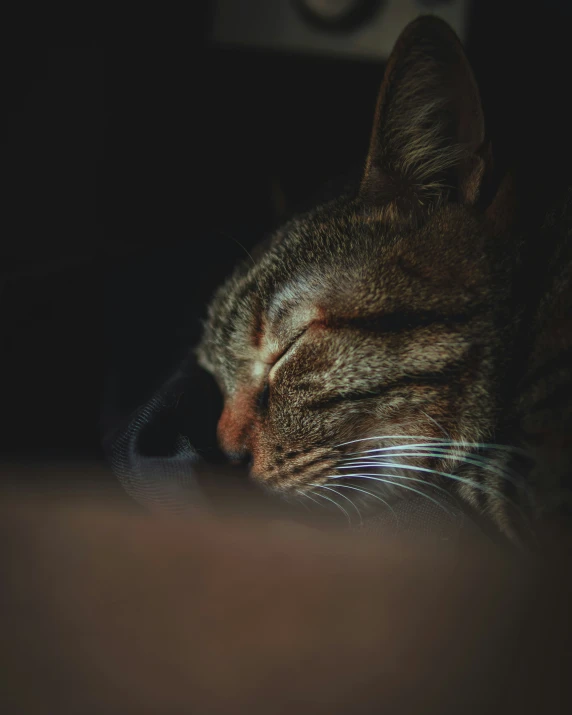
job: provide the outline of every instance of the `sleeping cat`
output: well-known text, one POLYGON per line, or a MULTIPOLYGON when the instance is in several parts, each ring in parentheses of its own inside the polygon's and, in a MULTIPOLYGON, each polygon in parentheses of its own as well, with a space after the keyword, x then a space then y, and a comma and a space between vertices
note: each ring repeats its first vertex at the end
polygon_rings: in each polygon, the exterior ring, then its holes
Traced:
POLYGON ((452 497, 491 521, 504 534, 515 539, 536 519, 561 507, 572 468, 572 256, 570 191, 555 197, 553 208, 538 222, 519 198, 519 180, 508 173, 499 178, 494 168, 478 88, 458 38, 443 21, 423 16, 403 31, 389 60, 378 99, 368 156, 359 187, 288 222, 253 253, 215 294, 197 353, 200 364, 214 375, 226 401, 217 432, 222 447, 232 460, 249 459, 252 479, 275 492, 313 504, 337 506, 347 515, 392 508, 396 500, 422 496, 440 504, 452 497))

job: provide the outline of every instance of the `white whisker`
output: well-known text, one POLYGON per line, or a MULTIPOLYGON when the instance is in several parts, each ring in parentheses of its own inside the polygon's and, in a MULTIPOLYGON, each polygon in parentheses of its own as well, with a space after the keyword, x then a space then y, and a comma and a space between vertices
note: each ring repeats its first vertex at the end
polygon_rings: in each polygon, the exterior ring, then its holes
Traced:
POLYGON ((306 496, 301 492, 299 492, 296 497, 293 501, 302 505, 307 511, 311 511, 310 507, 303 501, 303 497, 306 496))
POLYGON ((397 435, 387 435, 375 436, 357 439, 341 443, 335 446, 334 449, 352 444, 376 440, 403 439, 416 439, 421 440, 438 439, 425 436, 414 435, 397 435))
POLYGON ((320 508, 322 508, 322 505, 309 494, 306 492, 299 491, 299 494, 302 496, 307 498, 314 503, 320 508))
MULTIPOLYGON (((482 492, 493 496, 505 502, 511 506, 517 511, 528 530, 533 531, 526 515, 520 506, 500 491, 492 487, 481 484, 475 480, 468 478, 427 468, 393 462, 361 462, 363 463, 348 465, 348 467, 339 466, 338 469, 369 467, 385 467, 422 472, 433 474, 462 483, 482 492)), ((399 475, 384 475, 383 476, 389 476, 393 479, 412 479, 399 475)), ((423 480, 417 480, 435 487, 437 486, 423 480)))
MULTIPOLYGON (((445 511, 446 513, 450 515, 449 510, 442 504, 425 493, 421 491, 397 482, 390 481, 389 479, 381 478, 379 477, 388 477, 393 480, 394 475, 388 474, 382 474, 377 476, 373 476, 360 474, 352 474, 348 475, 341 475, 339 476, 333 475, 327 478, 332 479, 342 479, 351 477, 353 478, 368 479, 381 482, 408 490, 413 492, 428 499, 445 511)), ((429 486, 436 486, 434 485, 429 485, 425 480, 418 480, 411 478, 405 478, 411 481, 417 481, 429 486)))
POLYGON ((391 512, 396 521, 397 526, 399 524, 399 520, 394 510, 391 506, 389 502, 386 501, 379 496, 367 490, 352 486, 343 484, 337 484, 336 487, 337 489, 342 488, 354 490, 360 492, 378 500, 382 502, 391 512))
MULTIPOLYGON (((420 447, 427 447, 425 448, 438 447, 457 448, 466 450, 473 449, 482 449, 495 450, 503 452, 514 452, 528 457, 526 450, 520 448, 507 445, 488 443, 476 443, 460 441, 455 441, 435 438, 428 442, 424 442, 412 444, 401 444, 384 447, 374 448, 352 452, 346 454, 361 454, 390 451, 397 449, 420 447)), ((423 439, 427 440, 429 438, 423 438, 415 437, 415 439, 423 439)), ((369 439, 366 441, 373 441, 369 439)))
MULTIPOLYGON (((418 452, 394 452, 389 456, 394 457, 433 457, 437 459, 445 459, 474 465, 493 473, 520 488, 524 490, 526 485, 518 477, 514 471, 499 465, 490 463, 485 457, 477 455, 464 455, 450 454, 445 450, 431 448, 418 452)), ((349 464, 360 466, 363 462, 363 458, 352 458, 345 461, 349 464)), ((423 448, 425 445, 419 445, 423 448)), ((374 450, 368 450, 369 453, 374 450)))
MULTIPOLYGON (((475 489, 494 496, 504 501, 515 509, 523 519, 524 523, 528 525, 528 520, 521 507, 497 489, 481 484, 475 480, 427 468, 391 462, 370 462, 368 463, 354 464, 346 468, 367 467, 386 467, 417 471, 433 474, 465 484, 475 489)), ((403 478, 398 475, 389 475, 393 478, 403 478)), ((337 469, 344 469, 345 467, 341 466, 337 469)))
MULTIPOLYGON (((456 497, 446 489, 439 485, 433 483, 421 478, 412 477, 400 474, 382 474, 377 476, 388 477, 392 479, 396 479, 418 483, 444 493, 448 498, 457 501, 456 497)), ((363 476, 361 472, 359 473, 347 473, 339 476, 333 475, 329 476, 328 479, 335 479, 359 477, 363 476)), ((361 465, 355 465, 351 468, 354 468, 361 465)), ((345 469, 350 467, 338 467, 345 469)))
POLYGON ((339 485, 335 488, 321 484, 312 484, 310 485, 320 488, 329 490, 334 492, 338 496, 348 501, 357 512, 358 516, 360 520, 360 525, 363 525, 363 519, 358 507, 354 503, 351 499, 340 493, 336 490, 339 485))
POLYGON ((318 497, 326 500, 332 503, 344 513, 347 519, 350 526, 351 526, 351 518, 347 511, 339 504, 335 501, 326 495, 320 494, 314 491, 313 494, 318 497))
POLYGON ((425 416, 427 419, 434 423, 441 432, 449 439, 450 439, 450 435, 448 433, 440 424, 437 420, 424 411, 421 411, 425 416))

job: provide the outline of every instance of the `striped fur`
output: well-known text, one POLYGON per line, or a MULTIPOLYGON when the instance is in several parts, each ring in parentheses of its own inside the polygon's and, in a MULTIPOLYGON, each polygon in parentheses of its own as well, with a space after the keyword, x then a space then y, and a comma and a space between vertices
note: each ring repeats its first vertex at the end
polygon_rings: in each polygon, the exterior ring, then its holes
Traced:
POLYGON ((442 21, 424 17, 406 28, 389 62, 378 104, 368 158, 360 188, 290 221, 236 271, 214 296, 197 353, 200 363, 216 377, 226 401, 219 425, 219 440, 231 458, 250 458, 252 478, 278 492, 361 511, 390 507, 392 500, 420 492, 435 500, 445 489, 492 519, 505 534, 516 537, 523 513, 526 520, 561 502, 562 486, 571 469, 572 257, 570 200, 560 199, 541 225, 532 225, 519 209, 515 184, 507 177, 493 191, 481 189, 494 181, 476 84, 455 35, 442 21), (528 277, 534 268, 534 290, 528 277))

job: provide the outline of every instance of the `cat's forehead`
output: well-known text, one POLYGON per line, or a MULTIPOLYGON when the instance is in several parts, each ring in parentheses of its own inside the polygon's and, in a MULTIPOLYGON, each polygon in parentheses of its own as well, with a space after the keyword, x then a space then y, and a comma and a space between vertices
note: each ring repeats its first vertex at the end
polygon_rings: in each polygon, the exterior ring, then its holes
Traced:
POLYGON ((278 312, 280 305, 296 301, 301 294, 317 294, 321 290, 340 295, 348 286, 354 291, 357 284, 371 289, 376 284, 384 284, 387 291, 392 291, 388 281, 407 275, 411 282, 420 283, 438 281, 453 269, 455 274, 477 275, 478 271, 475 267, 482 260, 485 235, 482 224, 471 212, 459 207, 445 207, 431 215, 419 226, 388 220, 383 211, 351 206, 349 209, 321 211, 298 220, 280 232, 273 248, 268 252, 266 265, 261 265, 261 276, 266 279, 267 306, 271 314, 278 312))
POLYGON ((440 284, 443 279, 454 280, 459 276, 470 283, 479 273, 477 267, 483 255, 481 228, 470 215, 450 209, 441 212, 420 227, 405 226, 384 220, 378 213, 361 211, 320 211, 292 222, 279 231, 256 263, 247 262, 227 284, 222 292, 235 317, 237 306, 242 306, 244 313, 263 312, 269 321, 280 321, 290 309, 309 310, 312 301, 321 295, 326 301, 363 292, 374 296, 374 289, 382 289, 385 295, 396 293, 406 285, 440 284))
POLYGON ((273 332, 293 333, 325 311, 338 316, 358 316, 402 309, 413 310, 443 307, 443 302, 460 304, 474 299, 474 287, 484 282, 480 228, 468 213, 449 208, 437 213, 419 227, 406 226, 386 220, 377 212, 328 206, 291 222, 279 230, 256 261, 245 261, 219 291, 210 308, 204 343, 210 343, 213 352, 236 353, 237 347, 257 340, 256 336, 273 332))

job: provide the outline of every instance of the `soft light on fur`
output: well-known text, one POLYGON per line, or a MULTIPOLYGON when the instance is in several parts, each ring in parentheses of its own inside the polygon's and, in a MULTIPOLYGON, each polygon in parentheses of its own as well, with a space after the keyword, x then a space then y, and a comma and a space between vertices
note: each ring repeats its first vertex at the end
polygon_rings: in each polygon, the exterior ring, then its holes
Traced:
MULTIPOLYGON (((444 488, 492 519, 507 535, 516 536, 521 515, 536 516, 571 468, 571 440, 561 442, 547 471, 546 461, 522 462, 521 446, 537 457, 548 448, 547 434, 572 434, 569 391, 554 413, 550 386, 570 385, 570 362, 562 359, 572 349, 572 258, 569 202, 559 203, 559 218, 533 227, 521 213, 511 183, 504 180, 488 202, 483 199, 482 184, 494 181, 478 90, 457 38, 442 21, 423 17, 406 28, 389 61, 380 94, 364 176, 358 189, 290 221, 219 289, 209 309, 203 340, 197 352, 200 363, 216 377, 226 400, 218 431, 221 445, 232 458, 250 458, 252 478, 276 491, 340 505, 340 486, 360 491, 360 508, 384 508, 381 502, 408 497, 414 490, 435 497, 444 488), (354 440, 361 440, 360 451, 393 449, 391 462, 371 460, 351 476, 344 469, 356 448, 354 440), (526 291, 526 274, 532 268, 541 278, 542 291, 526 291), (561 359, 559 384, 545 363, 561 359), (408 450, 408 436, 423 446, 408 450), (539 419, 538 402, 548 401, 539 419)), ((343 498, 355 503, 349 490, 343 498)))

